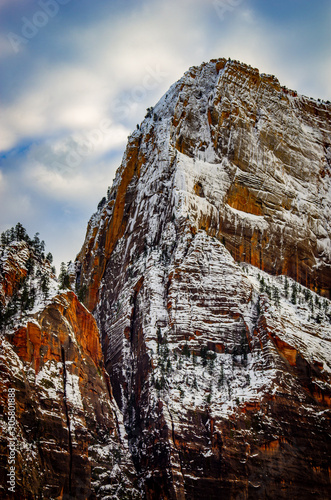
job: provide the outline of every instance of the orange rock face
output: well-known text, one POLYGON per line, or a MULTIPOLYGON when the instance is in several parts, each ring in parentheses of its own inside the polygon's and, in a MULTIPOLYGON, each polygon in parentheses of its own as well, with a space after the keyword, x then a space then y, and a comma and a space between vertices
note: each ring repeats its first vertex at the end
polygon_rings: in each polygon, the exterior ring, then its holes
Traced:
POLYGON ((55 316, 59 314, 69 322, 76 340, 83 350, 91 359, 97 368, 102 362, 102 354, 97 326, 93 317, 89 314, 73 292, 68 292, 66 295, 67 302, 60 301, 54 306, 50 306, 44 310, 40 317, 40 324, 28 322, 26 327, 20 328, 11 339, 11 343, 15 346, 15 350, 20 359, 31 364, 36 373, 49 361, 53 360, 57 362, 61 361, 61 349, 65 343, 69 333, 65 327, 65 323, 60 323, 56 329, 52 332, 47 329, 43 330, 42 326, 47 324, 47 318, 51 314, 55 316))
MULTIPOLYGON (((127 201, 127 190, 128 186, 135 176, 139 179, 140 169, 144 161, 144 157, 139 151, 140 141, 132 141, 127 150, 125 160, 122 167, 120 181, 117 189, 115 202, 111 202, 110 205, 112 215, 110 219, 105 219, 105 224, 107 224, 107 229, 102 236, 102 247, 104 254, 100 255, 98 251, 92 260, 90 256, 92 250, 98 250, 100 233, 95 228, 91 235, 91 239, 86 240, 87 248, 85 245, 77 258, 82 261, 82 273, 89 273, 90 281, 85 301, 86 305, 91 312, 94 308, 98 297, 100 283, 105 270, 106 263, 117 242, 124 234, 128 220, 125 210, 127 201)), ((87 235, 92 231, 88 228, 87 235)))
POLYGON ((115 495, 126 489, 136 495, 130 476, 133 472, 133 467, 122 444, 119 432, 117 410, 112 398, 109 378, 104 369, 98 331, 94 317, 80 304, 74 292, 67 292, 55 297, 52 302, 27 322, 25 326, 1 338, 1 362, 0 391, 2 408, 6 408, 8 390, 15 390, 16 412, 16 490, 13 496, 5 487, 8 468, 7 418, 3 415, 3 430, 0 440, 0 473, 3 498, 76 498, 82 500, 86 498, 100 498, 105 487, 115 495))
POLYGON ((232 207, 243 212, 244 212, 259 216, 263 215, 262 206, 262 202, 245 186, 234 183, 231 187, 228 193, 227 204, 232 207))

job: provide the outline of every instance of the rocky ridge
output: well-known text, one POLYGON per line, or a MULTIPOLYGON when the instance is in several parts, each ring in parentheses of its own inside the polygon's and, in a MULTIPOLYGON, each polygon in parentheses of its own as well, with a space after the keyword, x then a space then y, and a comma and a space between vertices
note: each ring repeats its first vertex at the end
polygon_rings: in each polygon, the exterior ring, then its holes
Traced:
POLYGON ((98 329, 94 318, 79 301, 73 291, 65 290, 59 293, 54 274, 46 295, 39 285, 40 278, 49 277, 51 272, 49 263, 36 254, 30 244, 24 241, 14 241, 2 248, 2 264, 1 287, 6 305, 20 304, 10 316, 11 322, 3 325, 0 337, 0 364, 1 368, 0 387, 1 408, 0 463, 0 497, 29 499, 42 498, 52 499, 59 498, 139 498, 138 492, 135 488, 135 473, 128 449, 125 432, 120 413, 113 397, 108 375, 104 369, 98 329), (9 392, 15 391, 15 449, 16 485, 14 494, 8 490, 8 442, 12 436, 7 413, 9 392), (24 289, 33 287, 36 293, 32 310, 20 310, 25 304, 24 289), (16 294, 18 299, 13 303, 12 297, 16 294))

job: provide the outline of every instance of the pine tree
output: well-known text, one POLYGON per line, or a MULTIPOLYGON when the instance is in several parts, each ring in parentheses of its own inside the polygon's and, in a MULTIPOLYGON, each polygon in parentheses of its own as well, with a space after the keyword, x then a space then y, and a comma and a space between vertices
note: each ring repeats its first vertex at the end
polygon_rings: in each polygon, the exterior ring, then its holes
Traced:
POLYGON ((23 288, 20 299, 21 305, 21 311, 22 313, 28 309, 29 309, 29 293, 26 282, 23 287, 23 288))
POLYGON ((33 241, 32 239, 32 244, 36 252, 39 253, 40 242, 39 233, 38 231, 34 236, 33 241))
POLYGON ((46 261, 47 259, 49 263, 52 264, 53 262, 53 256, 51 252, 47 252, 49 253, 46 255, 46 261))
POLYGON ((43 276, 41 279, 41 289, 44 295, 44 296, 45 301, 48 297, 49 293, 49 279, 47 276, 43 276))
POLYGON ((103 197, 98 204, 98 208, 97 206, 98 211, 101 210, 106 203, 107 199, 106 201, 106 197, 103 197))
POLYGON ((218 387, 221 388, 219 387, 223 386, 224 382, 224 371, 223 364, 221 364, 221 370, 218 381, 218 387))
POLYGON ((34 287, 33 286, 30 290, 29 298, 28 309, 30 310, 34 308, 36 295, 36 291, 34 287))
POLYGON ((273 298, 275 302, 275 304, 278 308, 280 305, 280 297, 278 288, 275 286, 273 286, 273 298))
POLYGON ((296 283, 293 283, 292 286, 292 293, 291 300, 292 304, 296 304, 297 302, 297 288, 296 283))
POLYGON ((188 342, 186 342, 182 350, 182 354, 188 357, 190 357, 190 353, 188 344, 186 343, 188 342))
POLYGON ((19 241, 25 240, 26 238, 26 231, 22 224, 18 222, 15 227, 15 229, 16 239, 19 241))
POLYGON ((62 289, 70 288, 70 278, 68 273, 67 268, 64 262, 61 262, 59 278, 59 288, 62 289))
POLYGON ((6 246, 8 243, 8 238, 6 232, 2 232, 4 233, 1 233, 1 244, 2 246, 6 246))
POLYGON ((77 293, 78 299, 81 302, 83 302, 85 299, 87 291, 87 287, 84 283, 84 285, 80 286, 77 293))
POLYGON ((30 256, 27 261, 26 263, 27 275, 28 276, 29 276, 33 275, 34 269, 34 261, 32 257, 30 256))
POLYGON ((263 276, 260 281, 260 292, 263 293, 265 289, 265 282, 263 276))
POLYGON ((289 284, 288 281, 287 276, 285 276, 284 289, 284 293, 286 300, 288 297, 289 284))

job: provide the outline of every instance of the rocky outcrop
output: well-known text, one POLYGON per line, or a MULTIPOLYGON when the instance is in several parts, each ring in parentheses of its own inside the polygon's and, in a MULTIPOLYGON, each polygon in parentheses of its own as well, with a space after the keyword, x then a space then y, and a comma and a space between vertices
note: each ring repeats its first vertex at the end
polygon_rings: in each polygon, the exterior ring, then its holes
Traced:
POLYGON ((330 308, 329 293, 331 281, 330 234, 330 105, 308 99, 282 87, 276 78, 241 64, 220 59, 189 70, 158 103, 131 137, 106 204, 90 219, 86 239, 77 261, 77 285, 86 292, 86 305, 94 312, 102 338, 102 347, 115 398, 122 411, 134 462, 148 498, 157 498, 326 498, 330 491, 328 430, 330 425, 330 308))
POLYGON ((24 326, 1 339, 1 401, 3 428, 1 439, 1 479, 3 499, 8 492, 6 486, 8 450, 6 413, 8 392, 15 390, 16 410, 16 491, 12 498, 73 498, 77 499, 94 498, 104 498, 118 494, 122 499, 126 493, 130 498, 134 497, 133 478, 133 469, 123 435, 116 405, 113 400, 109 378, 104 369, 97 327, 92 316, 78 301, 74 293, 68 292, 57 296, 49 305, 24 326))
POLYGON ((68 290, 59 294, 57 281, 50 282, 52 275, 49 264, 35 251, 27 241, 13 241, 2 248, 2 261, 0 287, 3 292, 5 311, 11 310, 11 323, 3 322, 0 337, 0 418, 1 424, 0 447, 0 498, 36 499, 139 498, 138 492, 135 488, 135 471, 131 460, 121 415, 113 398, 109 377, 104 368, 98 329, 94 318, 78 300, 76 295, 68 290), (23 307, 33 288, 35 295, 32 309, 23 307), (8 482, 10 467, 14 467, 14 491, 8 482), (47 283, 47 287, 40 289, 40 284, 47 283))
POLYGON ((26 262, 30 256, 30 252, 27 243, 20 241, 22 242, 16 242, 8 248, 9 250, 5 260, 5 265, 2 265, 2 274, 0 294, 0 300, 3 306, 6 302, 6 299, 12 297, 14 291, 18 288, 19 284, 27 275, 27 271, 25 266, 21 264, 26 262))

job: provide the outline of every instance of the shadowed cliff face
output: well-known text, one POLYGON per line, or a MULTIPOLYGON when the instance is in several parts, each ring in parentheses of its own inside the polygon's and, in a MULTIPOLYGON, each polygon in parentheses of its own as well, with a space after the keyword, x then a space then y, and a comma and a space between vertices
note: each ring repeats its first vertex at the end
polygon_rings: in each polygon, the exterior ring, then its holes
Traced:
POLYGON ((2 253, 0 285, 4 305, 8 305, 14 293, 18 294, 15 302, 17 311, 11 315, 11 323, 4 323, 0 337, 0 400, 1 404, 0 469, 0 498, 42 499, 70 499, 103 498, 107 495, 134 498, 139 496, 134 487, 134 469, 130 458, 120 413, 113 398, 108 375, 105 371, 97 326, 94 318, 70 290, 54 296, 57 283, 53 280, 46 297, 38 286, 40 278, 51 277, 50 268, 42 259, 38 260, 32 248, 25 241, 11 243, 2 253), (9 452, 10 437, 14 439, 14 459, 16 482, 14 494, 8 490, 9 452), (33 284, 36 294, 33 311, 22 311, 25 296, 24 288, 31 289, 33 284), (11 429, 8 414, 8 396, 11 402, 14 398, 15 425, 11 429), (19 289, 22 277, 25 278, 23 288, 19 289))
POLYGON ((77 286, 86 289, 86 305, 94 312, 102 337, 102 347, 115 398, 122 411, 136 468, 149 498, 312 498, 325 498, 330 490, 328 429, 330 425, 330 304, 329 297, 330 281, 330 140, 330 106, 304 97, 280 87, 278 79, 236 62, 217 60, 188 71, 180 81, 173 85, 131 137, 106 205, 91 218, 83 247, 77 259, 77 286))

